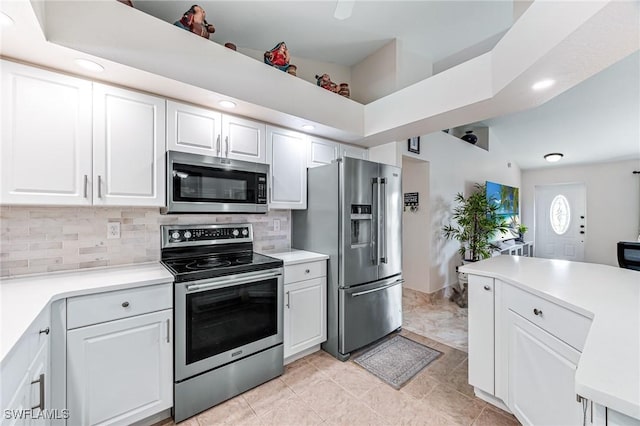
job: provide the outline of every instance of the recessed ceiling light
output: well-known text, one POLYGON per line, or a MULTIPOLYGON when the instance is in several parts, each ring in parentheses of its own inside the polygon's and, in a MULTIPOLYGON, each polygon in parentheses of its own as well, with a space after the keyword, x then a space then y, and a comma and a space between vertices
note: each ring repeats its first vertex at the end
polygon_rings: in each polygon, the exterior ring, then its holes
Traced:
POLYGON ((79 66, 87 70, 94 72, 103 72, 105 68, 101 65, 97 63, 90 60, 80 58, 76 58, 78 59, 75 59, 75 63, 79 66))
POLYGON ((539 81, 532 86, 532 89, 537 91, 542 90, 543 90, 552 86, 555 82, 555 80, 551 79, 547 79, 539 81))
POLYGON ((557 162, 564 157, 562 153, 550 153, 545 155, 544 154, 544 159, 548 162, 553 162, 551 163, 557 162))
POLYGON ((315 128, 314 126, 309 124, 306 124, 302 126, 302 129, 310 131, 310 130, 314 130, 315 128))
POLYGON ((4 26, 10 26, 14 24, 14 21, 10 16, 3 12, 0 12, 0 26, 6 27, 4 26))
POLYGON ((221 100, 223 101, 219 101, 219 105, 225 108, 235 108, 236 106, 237 105, 233 102, 228 100, 221 100))

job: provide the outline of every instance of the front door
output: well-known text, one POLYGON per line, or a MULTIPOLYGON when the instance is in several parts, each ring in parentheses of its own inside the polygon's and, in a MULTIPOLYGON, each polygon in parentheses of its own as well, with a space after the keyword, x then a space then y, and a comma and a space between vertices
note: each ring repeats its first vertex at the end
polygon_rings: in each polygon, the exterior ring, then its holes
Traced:
POLYGON ((535 186, 535 252, 537 257, 580 261, 584 261, 584 248, 586 240, 586 189, 583 183, 575 184, 549 185, 535 186))

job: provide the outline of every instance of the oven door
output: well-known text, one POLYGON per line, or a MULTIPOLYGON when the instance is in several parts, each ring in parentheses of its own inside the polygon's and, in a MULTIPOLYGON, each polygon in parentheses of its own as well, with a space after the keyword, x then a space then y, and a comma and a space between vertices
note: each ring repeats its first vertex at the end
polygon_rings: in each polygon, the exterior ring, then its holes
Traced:
POLYGON ((175 284, 175 378, 177 382, 279 344, 283 343, 283 281, 282 268, 273 269, 220 277, 212 279, 175 284))
POLYGON ((250 213, 267 211, 267 165, 170 151, 168 155, 167 198, 168 213, 187 212, 239 212, 250 213))

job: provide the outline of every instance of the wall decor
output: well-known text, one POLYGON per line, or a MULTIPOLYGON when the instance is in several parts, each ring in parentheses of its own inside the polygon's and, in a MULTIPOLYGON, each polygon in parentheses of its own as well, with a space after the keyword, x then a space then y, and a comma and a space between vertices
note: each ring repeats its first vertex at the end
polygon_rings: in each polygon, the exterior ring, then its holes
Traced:
POLYGON ((281 70, 282 71, 287 72, 290 66, 289 62, 290 60, 290 54, 286 45, 285 42, 279 42, 275 47, 268 51, 264 52, 264 62, 268 65, 272 66, 281 70))
POLYGON ((410 193, 404 193, 404 210, 405 212, 408 207, 411 212, 415 212, 418 210, 419 204, 419 193, 417 192, 412 192, 410 193))
POLYGON ((412 153, 419 154, 420 154, 420 138, 419 136, 417 137, 413 137, 409 139, 408 140, 408 151, 412 153))
POLYGON ((473 130, 469 130, 464 133, 466 134, 459 138, 471 144, 476 144, 478 140, 478 138, 474 133, 473 135, 473 130))
POLYGON ((200 36, 208 39, 210 35, 215 32, 215 27, 206 21, 206 13, 204 9, 197 5, 193 5, 189 10, 184 13, 180 20, 176 21, 174 25, 184 29, 200 36))

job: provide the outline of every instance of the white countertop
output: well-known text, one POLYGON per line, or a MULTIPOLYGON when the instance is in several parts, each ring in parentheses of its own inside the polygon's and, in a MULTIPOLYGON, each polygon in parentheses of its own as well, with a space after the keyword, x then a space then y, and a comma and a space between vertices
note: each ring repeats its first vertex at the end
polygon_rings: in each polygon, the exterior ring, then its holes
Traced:
POLYGON ((86 294, 110 291, 156 284, 173 282, 173 275, 158 262, 154 263, 79 271, 36 275, 0 280, 0 360, 3 360, 31 324, 48 304, 59 299, 86 294))
POLYGON ((283 260, 284 265, 292 265, 297 264, 324 260, 329 259, 328 255, 312 252, 301 250, 294 249, 290 249, 285 251, 271 252, 264 252, 263 254, 283 260))
POLYGON ((476 263, 463 266, 460 271, 472 274, 496 278, 514 285, 548 300, 583 314, 593 319, 576 372, 576 393, 597 403, 640 420, 640 272, 605 265, 513 256, 499 256, 476 263))

